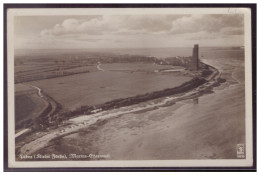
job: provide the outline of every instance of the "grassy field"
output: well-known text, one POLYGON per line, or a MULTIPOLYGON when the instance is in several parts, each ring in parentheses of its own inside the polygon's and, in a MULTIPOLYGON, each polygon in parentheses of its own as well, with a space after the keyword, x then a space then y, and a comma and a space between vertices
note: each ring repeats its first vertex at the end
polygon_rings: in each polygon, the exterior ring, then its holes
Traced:
POLYGON ((35 118, 39 116, 43 110, 47 107, 48 103, 42 99, 38 96, 35 90, 28 86, 21 84, 16 84, 15 87, 15 123, 16 129, 20 129, 27 126, 31 124, 35 118))
POLYGON ((16 95, 15 102, 15 107, 16 105, 15 114, 16 118, 15 118, 17 122, 18 122, 23 119, 25 118, 23 117, 30 115, 30 114, 34 109, 36 106, 35 102, 34 104, 33 102, 29 96, 30 95, 18 95, 17 97, 16 95))
POLYGON ((33 88, 24 84, 15 84, 15 95, 27 93, 33 93, 37 91, 33 88))
POLYGON ((180 73, 156 73, 152 70, 166 68, 171 68, 171 66, 165 66, 150 64, 138 63, 130 64, 102 64, 100 67, 106 71, 92 72, 48 79, 30 82, 31 84, 39 87, 47 94, 53 98, 65 108, 71 110, 73 110, 81 106, 101 104, 116 99, 130 97, 137 95, 144 94, 149 92, 162 90, 168 88, 178 86, 191 79, 191 77, 185 76, 180 73))
POLYGON ((105 70, 114 71, 128 71, 132 72, 136 71, 143 72, 154 72, 155 70, 166 69, 181 68, 181 67, 169 65, 162 65, 150 63, 114 63, 110 64, 102 64, 101 67, 102 68, 105 70))
POLYGON ((74 74, 90 72, 91 71, 97 71, 96 66, 97 65, 84 65, 62 64, 55 64, 31 63, 29 64, 19 65, 15 66, 15 81, 16 83, 29 82, 29 81, 45 79, 74 74))

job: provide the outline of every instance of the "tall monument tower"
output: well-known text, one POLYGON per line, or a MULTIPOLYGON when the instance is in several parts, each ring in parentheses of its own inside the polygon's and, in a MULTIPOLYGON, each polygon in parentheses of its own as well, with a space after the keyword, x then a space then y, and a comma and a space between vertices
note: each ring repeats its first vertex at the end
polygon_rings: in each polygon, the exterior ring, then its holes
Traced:
POLYGON ((197 44, 195 44, 193 50, 193 55, 191 61, 190 69, 194 71, 198 71, 199 67, 199 45, 197 44))

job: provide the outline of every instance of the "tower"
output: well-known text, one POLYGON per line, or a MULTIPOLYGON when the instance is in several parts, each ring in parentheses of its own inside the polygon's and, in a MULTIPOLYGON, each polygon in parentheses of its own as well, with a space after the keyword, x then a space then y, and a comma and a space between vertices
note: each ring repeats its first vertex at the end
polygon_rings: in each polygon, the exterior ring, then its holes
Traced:
POLYGON ((190 70, 194 71, 198 71, 199 67, 199 45, 197 44, 195 44, 193 50, 193 55, 191 61, 190 70))

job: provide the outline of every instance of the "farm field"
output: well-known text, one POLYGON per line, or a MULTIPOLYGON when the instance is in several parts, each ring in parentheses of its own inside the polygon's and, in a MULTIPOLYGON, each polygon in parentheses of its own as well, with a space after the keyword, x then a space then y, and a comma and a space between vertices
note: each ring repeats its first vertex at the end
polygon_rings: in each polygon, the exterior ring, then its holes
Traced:
POLYGON ((105 71, 96 71, 88 73, 84 73, 61 77, 30 82, 30 84, 39 87, 47 94, 61 104, 64 109, 73 110, 81 106, 90 105, 95 105, 100 104, 117 99, 131 97, 138 95, 161 90, 178 86, 185 82, 189 81, 192 78, 179 72, 173 73, 155 73, 154 70, 159 69, 174 68, 171 66, 166 66, 144 63, 114 63, 112 64, 101 64, 100 67, 105 71))

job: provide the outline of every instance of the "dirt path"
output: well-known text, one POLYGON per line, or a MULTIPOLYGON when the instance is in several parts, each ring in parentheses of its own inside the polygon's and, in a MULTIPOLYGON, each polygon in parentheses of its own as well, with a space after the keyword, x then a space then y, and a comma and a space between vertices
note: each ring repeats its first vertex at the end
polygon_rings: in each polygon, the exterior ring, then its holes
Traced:
POLYGON ((38 87, 32 85, 28 85, 34 88, 38 91, 38 96, 42 98, 44 97, 42 94, 42 90, 38 87))
POLYGON ((101 66, 100 62, 97 66, 97 69, 101 71, 106 71, 99 66, 101 66))
POLYGON ((27 129, 24 129, 15 134, 15 138, 16 138, 24 134, 29 131, 31 130, 29 128, 25 128, 27 129))

